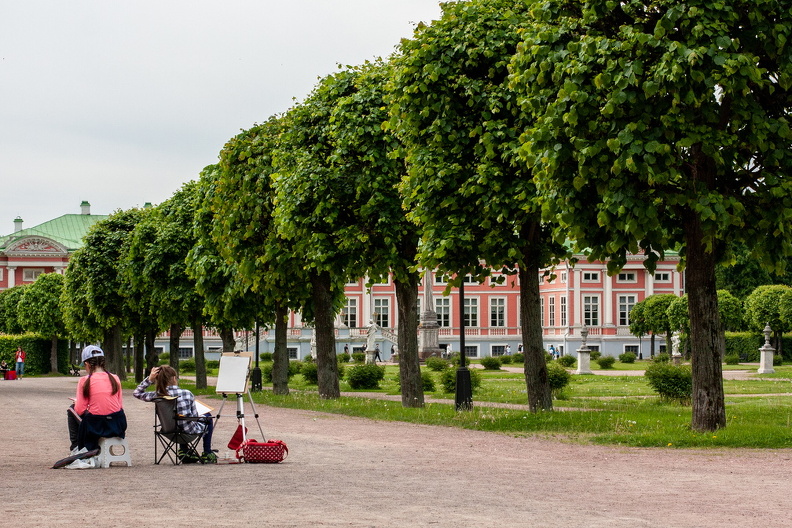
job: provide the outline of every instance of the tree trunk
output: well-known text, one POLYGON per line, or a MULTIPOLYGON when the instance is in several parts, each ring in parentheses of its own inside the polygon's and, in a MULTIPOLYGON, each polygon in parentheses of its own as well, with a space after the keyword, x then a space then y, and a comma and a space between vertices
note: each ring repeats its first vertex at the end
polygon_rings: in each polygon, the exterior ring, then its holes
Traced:
POLYGON ((417 303, 419 275, 412 272, 406 282, 394 281, 397 303, 399 326, 398 340, 399 358, 399 371, 401 386, 402 403, 403 407, 424 407, 423 385, 422 381, 418 351, 418 340, 417 336, 418 324, 417 303))
POLYGON ((692 429, 701 432, 710 432, 726 425, 725 403, 724 398, 721 359, 725 350, 725 337, 722 329, 718 307, 715 279, 716 260, 714 254, 705 248, 700 222, 695 214, 691 213, 685 227, 686 239, 686 283, 688 288, 692 374, 692 429))
POLYGON ((651 332, 650 339, 650 358, 654 358, 655 354, 655 334, 651 332))
POLYGON ((116 374, 122 381, 127 379, 122 350, 122 337, 120 324, 117 324, 112 327, 104 331, 103 348, 105 355, 105 362, 109 371, 116 374))
POLYGON ((539 276, 539 266, 531 256, 529 246, 524 251, 526 266, 519 267, 521 324, 522 328, 524 351, 524 372, 527 389, 529 409, 534 413, 540 410, 553 410, 552 395, 549 383, 546 360, 543 345, 543 338, 540 303, 539 276))
POLYGON ((316 345, 316 359, 318 375, 318 388, 320 397, 327 399, 340 397, 340 392, 337 361, 335 351, 334 318, 330 276, 328 272, 323 272, 319 274, 314 273, 311 278, 312 288, 312 297, 315 319, 316 345))
POLYGON ((202 389, 207 388, 207 378, 204 347, 203 332, 203 326, 198 320, 194 320, 192 325, 194 336, 194 356, 196 367, 196 389, 202 389))
POLYGON ((178 375, 179 371, 179 352, 180 338, 183 328, 180 324, 171 324, 170 329, 169 346, 170 350, 169 361, 169 365, 175 369, 178 375))
POLYGON ((139 383, 143 380, 145 367, 144 362, 145 332, 139 330, 134 337, 134 374, 136 383, 139 383))
POLYGON ((287 341, 288 309, 278 304, 275 311, 275 347, 273 357, 272 382, 273 382, 273 393, 277 395, 289 395, 288 380, 289 360, 288 356, 287 341))
POLYGON ((51 373, 58 373, 58 335, 52 335, 51 338, 51 373))
POLYGON ((236 342, 234 338, 234 333, 233 329, 229 328, 220 328, 219 333, 222 341, 223 351, 226 352, 233 352, 236 346, 236 342))
POLYGON ((148 377, 152 369, 158 365, 159 359, 155 349, 155 341, 157 333, 156 329, 148 329, 145 333, 146 361, 146 368, 143 374, 143 377, 148 377))

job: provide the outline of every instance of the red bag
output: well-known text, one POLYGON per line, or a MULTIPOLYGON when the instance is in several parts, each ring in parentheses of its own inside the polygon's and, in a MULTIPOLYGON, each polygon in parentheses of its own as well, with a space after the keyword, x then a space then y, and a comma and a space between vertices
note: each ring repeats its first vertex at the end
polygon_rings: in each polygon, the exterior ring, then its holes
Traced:
POLYGON ((254 439, 250 439, 237 450, 237 458, 249 463, 278 463, 284 460, 288 455, 288 449, 285 443, 280 440, 269 440, 266 442, 258 442, 254 439))
POLYGON ((244 434, 247 433, 247 426, 243 434, 241 423, 239 424, 234 434, 229 442, 227 446, 229 450, 239 450, 243 442, 244 434))

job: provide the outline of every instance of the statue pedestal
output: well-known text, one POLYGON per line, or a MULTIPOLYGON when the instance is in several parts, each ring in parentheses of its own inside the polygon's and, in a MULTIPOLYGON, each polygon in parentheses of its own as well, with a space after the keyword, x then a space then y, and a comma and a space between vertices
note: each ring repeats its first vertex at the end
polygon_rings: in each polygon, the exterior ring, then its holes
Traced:
POLYGON ((679 354, 676 354, 672 355, 672 361, 674 365, 680 365, 682 362, 682 356, 679 354))
POLYGON ((759 349, 760 353, 760 366, 756 373, 763 374, 768 374, 776 372, 773 367, 773 358, 775 350, 771 347, 767 348, 764 346, 759 349))
POLYGON ((367 349, 365 352, 365 364, 375 364, 375 356, 376 352, 375 350, 367 349))
POLYGON ((577 360, 577 368, 574 374, 593 374, 590 368, 590 351, 587 347, 584 349, 582 348, 577 350, 578 357, 577 360))

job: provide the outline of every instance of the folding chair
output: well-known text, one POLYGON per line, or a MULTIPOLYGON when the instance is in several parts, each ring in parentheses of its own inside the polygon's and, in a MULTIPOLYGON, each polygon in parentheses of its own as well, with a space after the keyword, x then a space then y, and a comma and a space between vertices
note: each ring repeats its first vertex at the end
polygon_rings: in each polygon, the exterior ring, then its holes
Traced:
POLYGON ((185 433, 182 429, 184 423, 197 421, 205 424, 210 417, 186 417, 177 415, 176 409, 177 399, 173 397, 161 397, 153 400, 155 404, 155 422, 154 426, 155 442, 155 464, 159 464, 167 454, 174 465, 179 465, 182 461, 179 455, 180 449, 186 457, 194 458, 198 462, 204 463, 196 449, 203 436, 203 433, 197 434, 185 433), (163 450, 161 454, 157 451, 160 446, 163 450))

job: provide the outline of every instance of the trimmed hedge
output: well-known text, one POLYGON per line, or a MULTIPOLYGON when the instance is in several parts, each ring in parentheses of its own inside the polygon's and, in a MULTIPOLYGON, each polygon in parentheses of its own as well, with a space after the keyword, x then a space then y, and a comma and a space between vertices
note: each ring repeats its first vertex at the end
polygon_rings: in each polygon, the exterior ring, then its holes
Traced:
POLYGON ((361 389, 375 389, 379 388, 379 382, 384 378, 385 372, 385 367, 381 367, 373 364, 363 364, 350 367, 347 377, 347 381, 351 388, 356 390, 361 389))
MULTIPOLYGON (((51 339, 30 333, 19 335, 0 335, 0 359, 4 359, 13 369, 15 365, 15 352, 18 345, 26 352, 25 369, 25 375, 37 375, 50 373, 51 339)), ((68 374, 70 365, 68 343, 64 340, 58 340, 58 373, 68 374)))
POLYGON ((692 393, 692 376, 691 367, 684 365, 677 365, 667 362, 653 362, 647 368, 645 373, 648 383, 654 391, 658 393, 661 399, 668 401, 675 401, 683 405, 691 403, 692 393))

